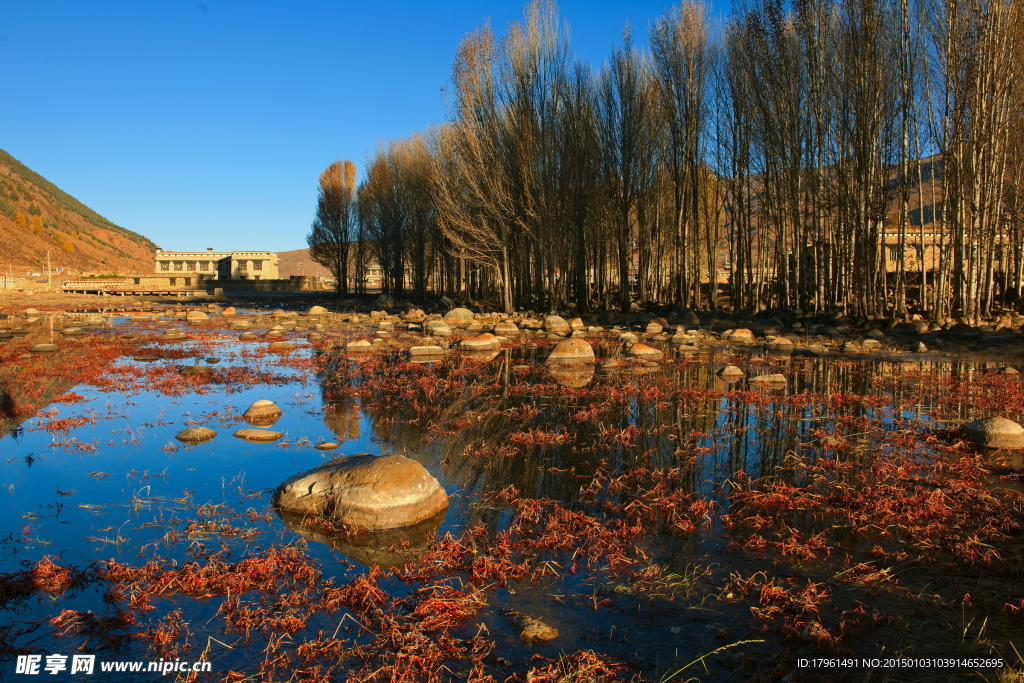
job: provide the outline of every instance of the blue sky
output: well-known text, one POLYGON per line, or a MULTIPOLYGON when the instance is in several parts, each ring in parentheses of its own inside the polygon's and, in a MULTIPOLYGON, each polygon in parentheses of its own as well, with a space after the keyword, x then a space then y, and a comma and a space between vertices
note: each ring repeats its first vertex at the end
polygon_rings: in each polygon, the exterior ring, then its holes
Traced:
MULTIPOLYGON (((489 17, 497 32, 522 15, 522 2, 280 2, 211 0, 171 2, 161 0, 105 1, 4 0, 0 5, 0 45, 3 103, 0 107, 0 147, 115 223, 148 236, 165 249, 268 249, 280 251, 302 248, 313 214, 318 173, 334 159, 351 158, 359 165, 380 141, 401 137, 445 119, 443 90, 459 40, 489 17)), ((671 6, 666 0, 576 0, 560 4, 562 16, 570 23, 576 55, 600 65, 629 20, 640 39, 649 23, 671 6)))

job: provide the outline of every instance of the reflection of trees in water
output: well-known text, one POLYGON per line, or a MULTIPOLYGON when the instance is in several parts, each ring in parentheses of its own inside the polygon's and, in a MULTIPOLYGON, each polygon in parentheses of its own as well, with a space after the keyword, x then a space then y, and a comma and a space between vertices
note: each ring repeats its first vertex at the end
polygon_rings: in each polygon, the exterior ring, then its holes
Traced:
MULTIPOLYGON (((769 372, 784 372, 789 381, 787 389, 760 388, 754 383, 725 384, 713 374, 719 363, 694 359, 666 365, 652 374, 598 373, 581 387, 563 386, 544 365, 505 350, 491 362, 474 364, 451 358, 407 373, 409 382, 425 387, 411 399, 396 400, 387 389, 360 396, 360 406, 389 451, 408 454, 451 483, 477 492, 515 486, 524 497, 556 499, 571 506, 600 465, 610 477, 639 468, 680 468, 679 486, 711 492, 740 469, 755 477, 771 474, 787 476, 786 458, 792 456, 814 460, 822 456, 863 461, 875 456, 885 431, 908 422, 929 425, 931 404, 921 399, 920 387, 974 372, 968 363, 915 362, 912 366, 890 361, 794 357, 773 361, 769 372), (458 390, 445 392, 443 401, 431 402, 429 388, 436 380, 458 384, 458 390), (823 435, 836 435, 824 449, 823 435)), ((362 387, 363 374, 355 367, 348 372, 327 372, 321 379, 327 396, 355 393, 362 387)), ((371 375, 378 366, 365 366, 371 375)))
POLYGON ((344 397, 333 403, 328 403, 324 408, 323 423, 341 442, 358 439, 360 435, 360 426, 361 418, 358 404, 352 397, 344 397))

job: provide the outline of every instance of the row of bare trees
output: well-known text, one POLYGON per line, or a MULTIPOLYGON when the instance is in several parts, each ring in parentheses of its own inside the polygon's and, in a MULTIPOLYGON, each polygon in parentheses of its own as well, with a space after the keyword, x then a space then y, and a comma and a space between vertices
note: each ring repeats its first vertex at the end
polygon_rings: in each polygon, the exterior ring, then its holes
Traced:
POLYGON ((373 260, 382 266, 385 290, 425 297, 428 292, 494 300, 506 308, 629 307, 632 301, 659 300, 692 307, 716 307, 726 296, 731 306, 755 310, 776 307, 872 313, 926 309, 937 315, 980 315, 1018 298, 1024 272, 1024 228, 1016 189, 1022 181, 1024 29, 1021 0, 799 0, 789 7, 778 0, 737 0, 724 27, 714 28, 704 5, 686 0, 648 28, 648 50, 640 49, 629 32, 598 71, 572 56, 566 31, 552 3, 536 0, 501 39, 486 26, 469 35, 459 47, 451 81, 449 122, 378 148, 354 197, 357 220, 353 265, 357 275, 373 260))

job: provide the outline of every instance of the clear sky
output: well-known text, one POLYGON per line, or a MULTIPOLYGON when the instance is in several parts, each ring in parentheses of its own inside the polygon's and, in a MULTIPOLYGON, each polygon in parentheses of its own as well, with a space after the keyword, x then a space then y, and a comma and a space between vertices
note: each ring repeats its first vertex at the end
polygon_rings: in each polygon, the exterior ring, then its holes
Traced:
MULTIPOLYGON (((522 2, 462 0, 456 2, 253 0, 64 0, 3 0, 0 4, 0 147, 110 220, 149 237, 164 249, 267 249, 279 251, 303 248, 313 214, 318 175, 332 160, 351 157, 359 166, 379 141, 401 137, 445 119, 443 89, 459 41, 488 17, 497 33, 522 14, 522 2)), ((667 0, 574 0, 560 3, 562 15, 570 24, 575 54, 599 66, 629 21, 640 40, 652 21, 671 6, 667 0)))

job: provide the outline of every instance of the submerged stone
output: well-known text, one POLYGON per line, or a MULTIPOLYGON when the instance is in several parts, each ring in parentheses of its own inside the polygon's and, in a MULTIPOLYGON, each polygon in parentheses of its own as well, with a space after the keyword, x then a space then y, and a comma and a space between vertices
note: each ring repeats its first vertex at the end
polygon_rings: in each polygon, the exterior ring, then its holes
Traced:
POLYGON ((285 480, 274 494, 273 505, 286 511, 325 518, 331 521, 372 530, 410 526, 435 516, 448 507, 447 493, 420 463, 396 454, 377 456, 370 454, 358 454, 330 462, 285 480))
POLYGON ((538 644, 550 641, 560 636, 558 630, 539 619, 526 614, 511 610, 502 610, 501 612, 505 619, 511 627, 519 632, 520 640, 527 644, 538 644))

